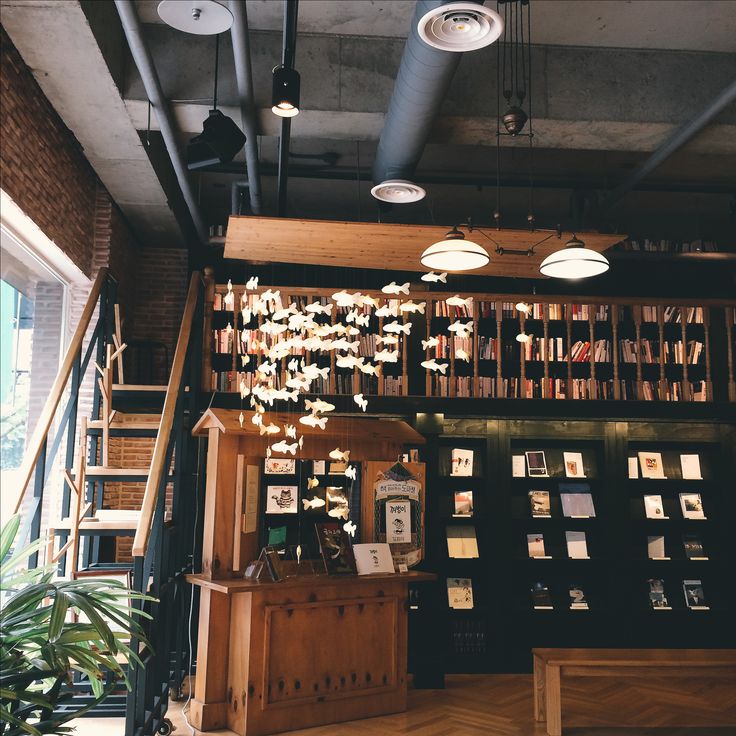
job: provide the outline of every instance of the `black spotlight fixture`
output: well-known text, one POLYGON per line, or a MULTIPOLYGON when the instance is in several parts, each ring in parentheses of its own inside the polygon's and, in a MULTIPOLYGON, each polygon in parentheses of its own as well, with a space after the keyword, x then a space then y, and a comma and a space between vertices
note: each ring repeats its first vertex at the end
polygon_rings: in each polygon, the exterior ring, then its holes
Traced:
POLYGON ((246 141, 246 136, 232 119, 217 109, 217 95, 219 56, 219 34, 216 38, 213 106, 209 113, 208 117, 203 124, 203 132, 191 139, 187 147, 187 169, 194 170, 205 168, 220 163, 229 163, 243 147, 246 141))
POLYGON ((281 117, 294 117, 299 113, 300 95, 300 74, 294 69, 281 65, 273 68, 272 99, 272 112, 281 117))

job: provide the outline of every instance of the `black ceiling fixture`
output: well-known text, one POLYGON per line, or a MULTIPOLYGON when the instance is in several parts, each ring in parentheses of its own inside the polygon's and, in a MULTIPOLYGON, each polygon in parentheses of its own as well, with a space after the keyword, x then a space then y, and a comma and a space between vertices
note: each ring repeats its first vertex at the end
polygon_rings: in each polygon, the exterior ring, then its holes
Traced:
POLYGON ((213 107, 203 125, 203 132, 199 135, 192 138, 187 147, 187 169, 192 170, 203 169, 214 164, 230 162, 243 147, 246 141, 246 136, 232 119, 217 109, 218 70, 219 64, 219 33, 216 38, 213 107))

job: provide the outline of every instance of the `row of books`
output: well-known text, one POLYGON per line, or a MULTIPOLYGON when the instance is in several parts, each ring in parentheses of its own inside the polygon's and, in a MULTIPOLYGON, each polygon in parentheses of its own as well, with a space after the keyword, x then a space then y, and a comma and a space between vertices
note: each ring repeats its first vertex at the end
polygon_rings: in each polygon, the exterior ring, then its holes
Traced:
POLYGON ((697 340, 688 340, 686 350, 682 340, 665 340, 663 344, 663 357, 665 364, 682 364, 686 362, 690 365, 694 365, 699 364, 704 356, 704 343, 697 340))
POLYGON ((691 324, 702 324, 704 321, 704 312, 703 308, 694 306, 685 308, 673 305, 661 307, 644 305, 642 308, 642 322, 658 322, 658 315, 661 311, 663 323, 682 323, 684 314, 686 323, 691 324))
POLYGON ((432 377, 432 390, 434 396, 450 396, 450 383, 454 378, 455 392, 454 396, 461 397, 469 397, 473 396, 473 378, 469 376, 458 376, 452 377, 437 375, 432 377))
MULTIPOLYGON (((709 559, 706 553, 702 542, 699 536, 694 534, 684 534, 682 537, 682 545, 686 559, 697 561, 705 561, 709 559)), ((650 560, 667 560, 671 559, 667 554, 667 545, 664 535, 651 535, 647 537, 647 555, 650 560)))
POLYGON ((678 242, 667 240, 655 240, 645 239, 640 241, 630 240, 623 241, 618 247, 623 250, 630 251, 663 252, 671 252, 675 253, 684 252, 717 252, 719 249, 717 243, 710 241, 697 240, 686 242, 678 242))
POLYGON ((438 300, 434 302, 434 307, 433 312, 435 317, 456 318, 462 318, 467 319, 473 317, 473 312, 472 303, 469 307, 467 304, 457 305, 450 305, 444 300, 438 300))
POLYGON ((439 342, 436 345, 427 349, 427 353, 430 358, 448 359, 454 355, 458 360, 458 351, 461 350, 472 360, 473 350, 473 342, 472 338, 463 338, 444 335, 438 335, 434 338, 439 342))

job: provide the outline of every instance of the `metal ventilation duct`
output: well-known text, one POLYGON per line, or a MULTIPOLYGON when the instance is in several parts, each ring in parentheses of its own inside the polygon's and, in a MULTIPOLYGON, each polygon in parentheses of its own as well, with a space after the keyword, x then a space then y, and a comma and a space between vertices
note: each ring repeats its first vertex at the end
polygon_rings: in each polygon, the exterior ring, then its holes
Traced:
POLYGON ((462 54, 435 49, 419 37, 418 24, 430 12, 446 4, 440 0, 418 0, 383 127, 373 167, 373 179, 376 186, 387 180, 411 180, 420 159, 434 120, 440 108, 461 58, 462 54))

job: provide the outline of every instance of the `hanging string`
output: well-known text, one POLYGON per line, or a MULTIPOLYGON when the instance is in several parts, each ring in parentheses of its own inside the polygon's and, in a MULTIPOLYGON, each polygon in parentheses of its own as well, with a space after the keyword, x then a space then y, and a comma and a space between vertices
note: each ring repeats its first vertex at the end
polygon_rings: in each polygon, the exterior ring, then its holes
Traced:
POLYGON ((213 105, 213 109, 217 110, 218 77, 219 61, 219 52, 220 34, 216 34, 215 62, 214 81, 213 105))
POLYGON ((529 210, 530 224, 533 230, 534 226, 533 190, 534 186, 534 160, 533 137, 532 92, 531 69, 531 23, 530 19, 531 11, 531 3, 526 3, 526 10, 527 32, 527 63, 525 66, 525 75, 528 68, 528 124, 529 146, 529 210))

